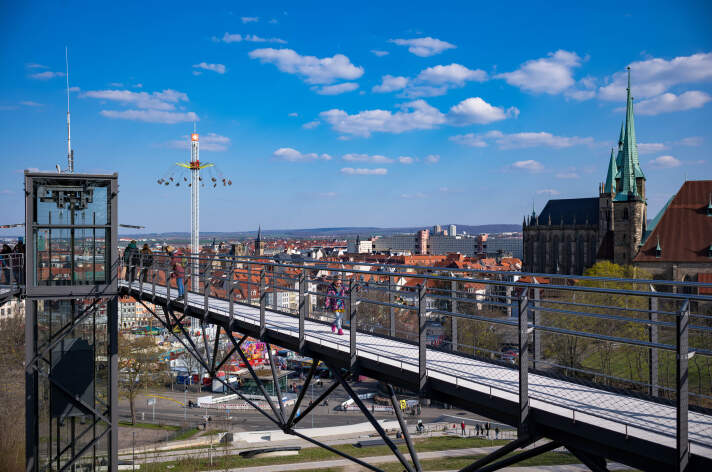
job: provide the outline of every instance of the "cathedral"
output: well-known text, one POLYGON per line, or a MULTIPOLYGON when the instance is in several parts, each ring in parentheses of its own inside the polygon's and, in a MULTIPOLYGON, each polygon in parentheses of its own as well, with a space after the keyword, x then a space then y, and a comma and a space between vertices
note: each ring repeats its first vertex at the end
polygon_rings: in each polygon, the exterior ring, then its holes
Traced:
POLYGON ((630 70, 628 70, 627 104, 625 120, 621 127, 617 149, 612 149, 605 180, 599 187, 598 197, 586 198, 549 200, 538 216, 534 211, 523 223, 524 270, 529 272, 544 273, 579 274, 599 260, 609 260, 622 265, 632 264, 646 236, 647 211, 645 177, 640 167, 635 132, 633 104, 630 87, 630 70))

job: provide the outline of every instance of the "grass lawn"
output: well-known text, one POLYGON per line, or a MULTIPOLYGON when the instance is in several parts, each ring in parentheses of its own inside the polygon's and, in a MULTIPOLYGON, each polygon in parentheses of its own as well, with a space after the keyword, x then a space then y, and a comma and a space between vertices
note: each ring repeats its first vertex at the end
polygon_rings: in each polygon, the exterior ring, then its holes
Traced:
POLYGON ((120 421, 119 424, 120 426, 137 428, 150 429, 157 429, 169 431, 181 431, 181 426, 149 423, 140 423, 138 422, 132 425, 130 421, 120 421))
MULTIPOLYGON (((307 462, 338 459, 342 457, 318 447, 309 447, 301 450, 298 456, 244 459, 238 455, 233 455, 225 457, 214 457, 212 467, 209 460, 204 458, 186 458, 181 460, 155 464, 142 464, 142 471, 154 472, 170 470, 174 472, 185 472, 199 470, 211 470, 226 468, 251 467, 290 463, 307 462)), ((503 445, 508 441, 492 441, 483 439, 454 437, 435 437, 415 440, 416 450, 420 452, 475 447, 485 447, 503 445)), ((354 457, 362 457, 390 455, 393 454, 387 446, 373 446, 365 448, 359 448, 346 444, 333 447, 354 457)), ((398 446, 402 453, 407 454, 407 446, 403 444, 398 446)), ((223 451, 222 447, 216 446, 215 451, 223 451)), ((437 463, 442 461, 433 461, 437 463)))

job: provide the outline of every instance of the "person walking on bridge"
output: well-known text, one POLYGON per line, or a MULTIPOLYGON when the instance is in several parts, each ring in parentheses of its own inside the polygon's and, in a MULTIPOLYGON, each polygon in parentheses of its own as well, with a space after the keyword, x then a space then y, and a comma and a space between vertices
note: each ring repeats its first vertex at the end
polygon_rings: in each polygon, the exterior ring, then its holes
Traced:
POLYGON ((4 243, 0 252, 0 267, 2 267, 2 271, 4 278, 4 284, 10 285, 12 280, 11 271, 12 264, 11 263, 11 258, 12 250, 10 246, 4 243))
POLYGON ((345 304, 343 298, 346 292, 343 283, 341 274, 339 274, 329 288, 325 302, 327 311, 334 313, 335 317, 335 320, 331 327, 332 333, 338 331, 338 335, 343 335, 342 324, 345 304))
POLYGON ((176 284, 178 291, 178 296, 175 300, 181 300, 184 296, 184 285, 185 269, 183 265, 182 260, 180 256, 173 246, 168 245, 166 249, 167 252, 170 256, 170 262, 172 271, 171 276, 176 278, 176 284))
POLYGON ((128 245, 124 251, 123 257, 123 261, 126 267, 125 280, 132 282, 136 279, 136 266, 138 262, 138 251, 136 241, 132 240, 128 245))
MULTIPOLYGON (((144 244, 140 252, 140 259, 141 271, 140 278, 141 282, 146 283, 149 270, 151 270, 153 263, 153 256, 148 244, 144 244)), ((153 280, 153 274, 150 279, 153 280)))

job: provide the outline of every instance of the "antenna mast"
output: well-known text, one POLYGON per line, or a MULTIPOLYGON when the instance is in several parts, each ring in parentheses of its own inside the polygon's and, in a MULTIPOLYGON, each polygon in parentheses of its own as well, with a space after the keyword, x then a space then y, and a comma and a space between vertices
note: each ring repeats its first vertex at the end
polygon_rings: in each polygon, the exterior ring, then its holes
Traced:
POLYGON ((74 173, 74 167, 73 152, 71 148, 71 136, 69 103, 70 99, 69 81, 68 62, 68 48, 69 47, 65 46, 65 54, 66 76, 67 98, 67 149, 68 153, 67 155, 68 163, 68 167, 67 171, 70 173, 74 173))

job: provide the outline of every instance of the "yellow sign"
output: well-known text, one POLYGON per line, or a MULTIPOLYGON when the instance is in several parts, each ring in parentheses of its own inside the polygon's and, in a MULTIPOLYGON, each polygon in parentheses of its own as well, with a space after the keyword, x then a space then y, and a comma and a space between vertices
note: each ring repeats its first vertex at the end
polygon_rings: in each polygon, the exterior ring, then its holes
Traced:
POLYGON ((405 400, 400 400, 400 406, 401 410, 405 410, 407 408, 407 404, 405 400))

